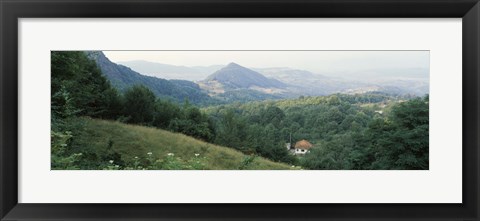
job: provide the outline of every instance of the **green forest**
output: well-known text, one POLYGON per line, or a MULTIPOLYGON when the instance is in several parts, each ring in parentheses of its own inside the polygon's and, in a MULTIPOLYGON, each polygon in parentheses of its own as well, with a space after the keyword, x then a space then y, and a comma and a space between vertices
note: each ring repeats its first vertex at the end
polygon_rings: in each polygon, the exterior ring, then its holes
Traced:
POLYGON ((152 169, 159 170, 178 169, 285 169, 340 170, 429 170, 429 100, 428 95, 422 97, 400 96, 376 92, 351 95, 345 94, 336 94, 325 96, 301 96, 297 98, 225 103, 198 106, 187 99, 180 101, 162 98, 145 86, 140 84, 119 90, 106 78, 96 63, 83 52, 51 52, 51 133, 52 169, 125 170, 152 169), (306 154, 299 156, 287 149, 287 143, 295 144, 299 140, 308 140, 313 146, 306 154))

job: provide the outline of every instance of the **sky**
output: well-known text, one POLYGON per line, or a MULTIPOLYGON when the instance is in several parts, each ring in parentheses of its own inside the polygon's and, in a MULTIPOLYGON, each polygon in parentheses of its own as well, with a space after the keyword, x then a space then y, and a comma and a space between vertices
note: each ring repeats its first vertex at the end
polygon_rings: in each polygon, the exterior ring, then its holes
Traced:
POLYGON ((106 56, 113 62, 121 62, 137 60, 141 60, 181 66, 200 66, 223 65, 233 62, 246 67, 251 68, 290 67, 290 68, 306 70, 316 73, 328 73, 370 70, 395 69, 407 69, 416 68, 429 69, 429 51, 103 51, 106 56))

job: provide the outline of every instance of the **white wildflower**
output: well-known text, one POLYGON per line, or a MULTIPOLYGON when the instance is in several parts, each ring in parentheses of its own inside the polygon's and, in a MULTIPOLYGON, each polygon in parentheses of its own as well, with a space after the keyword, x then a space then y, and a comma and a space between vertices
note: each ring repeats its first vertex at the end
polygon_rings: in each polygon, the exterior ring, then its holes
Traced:
POLYGON ((138 159, 138 157, 136 156, 133 158, 138 159))
POLYGON ((109 161, 112 165, 114 161, 112 160, 109 161))
POLYGON ((174 154, 173 153, 169 153, 166 155, 170 156, 174 156, 174 154))
POLYGON ((148 152, 147 155, 152 155, 152 152, 148 152))
POLYGON ((119 165, 115 165, 116 168, 119 168, 119 165))
POLYGON ((201 154, 196 153, 195 152, 195 156, 197 157, 201 154))
POLYGON ((293 165, 290 167, 294 168, 296 166, 293 165))

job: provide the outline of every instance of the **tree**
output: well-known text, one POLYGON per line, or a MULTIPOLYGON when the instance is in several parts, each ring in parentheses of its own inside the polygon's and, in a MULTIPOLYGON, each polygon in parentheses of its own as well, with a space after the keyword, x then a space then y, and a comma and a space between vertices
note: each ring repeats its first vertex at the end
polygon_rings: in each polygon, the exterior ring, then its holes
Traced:
POLYGON ((152 91, 144 86, 136 85, 127 90, 124 95, 123 106, 123 114, 128 118, 127 123, 143 124, 147 124, 147 125, 152 123, 154 119, 155 109, 155 102, 156 98, 152 91))
POLYGON ((285 115, 283 111, 278 107, 274 106, 270 106, 260 113, 260 122, 264 125, 266 125, 270 123, 274 125, 275 127, 279 127, 281 125, 280 124, 285 117, 285 115))
POLYGON ((429 157, 429 119, 428 96, 421 98, 416 98, 399 104, 393 107, 389 121, 382 121, 378 120, 369 125, 368 133, 371 141, 372 149, 375 154, 375 160, 372 164, 372 169, 408 169, 412 170, 419 169, 428 169, 429 157))
MULTIPOLYGON (((170 117, 174 118, 170 120, 168 128, 172 131, 183 133, 183 134, 207 141, 212 141, 215 135, 213 123, 209 119, 207 115, 201 112, 199 108, 191 105, 188 100, 185 100, 184 104, 181 108, 171 103, 169 109, 177 111, 174 114, 170 113, 170 117)), ((163 112, 167 115, 168 113, 163 112)))
POLYGON ((226 146, 231 147, 238 149, 242 149, 244 146, 244 142, 246 137, 246 124, 244 120, 235 114, 233 110, 229 109, 222 115, 220 120, 217 126, 217 135, 215 141, 215 143, 226 146))
POLYGON ((394 108, 392 111, 393 119, 393 123, 397 130, 392 135, 391 139, 400 142, 400 148, 398 144, 395 148, 389 149, 389 153, 395 156, 395 160, 394 164, 396 168, 409 169, 428 169, 429 156, 428 158, 429 150, 429 111, 428 96, 425 97, 413 99, 407 102, 402 103, 394 108))
POLYGON ((177 105, 167 100, 164 100, 158 99, 155 104, 155 118, 153 124, 155 127, 167 129, 170 124, 171 121, 176 118, 181 118, 182 112, 181 113, 181 108, 177 105))
POLYGON ((112 87, 111 87, 107 89, 102 93, 102 95, 104 100, 103 105, 104 111, 99 115, 101 118, 110 119, 116 119, 121 115, 122 105, 120 95, 116 89, 112 87))
POLYGON ((78 115, 113 119, 117 117, 117 113, 113 110, 119 106, 119 96, 115 89, 113 89, 108 81, 102 74, 96 63, 88 58, 84 52, 78 51, 55 51, 51 53, 51 92, 52 120, 62 118, 78 115))

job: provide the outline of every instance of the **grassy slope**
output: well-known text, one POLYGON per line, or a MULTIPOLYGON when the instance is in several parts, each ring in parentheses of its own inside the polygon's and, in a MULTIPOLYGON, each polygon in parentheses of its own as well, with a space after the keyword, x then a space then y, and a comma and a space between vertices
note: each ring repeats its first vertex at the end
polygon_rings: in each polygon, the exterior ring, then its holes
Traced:
MULTIPOLYGON (((154 157, 161 158, 170 153, 174 153, 176 157, 180 157, 183 159, 191 159, 197 152, 201 156, 207 158, 207 169, 228 169, 237 170, 246 155, 240 152, 230 148, 219 146, 204 142, 182 134, 169 132, 164 130, 134 125, 130 125, 117 122, 85 118, 81 118, 77 122, 83 130, 73 131, 75 138, 75 146, 95 152, 97 151, 102 152, 106 150, 110 143, 112 149, 121 154, 124 161, 132 161, 135 156, 146 157, 148 152, 152 152, 154 157)), ((280 169, 291 169, 289 165, 270 161, 257 156, 247 169, 265 170, 280 169)))

